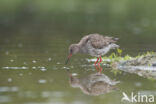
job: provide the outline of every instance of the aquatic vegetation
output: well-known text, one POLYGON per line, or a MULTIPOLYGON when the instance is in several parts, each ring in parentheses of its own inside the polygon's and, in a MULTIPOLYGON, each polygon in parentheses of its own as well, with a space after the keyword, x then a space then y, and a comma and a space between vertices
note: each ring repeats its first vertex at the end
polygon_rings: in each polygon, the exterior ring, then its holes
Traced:
MULTIPOLYGON (((148 52, 140 54, 140 52, 137 56, 133 57, 131 56, 127 54, 128 55, 123 56, 122 53, 124 51, 118 48, 117 51, 112 53, 108 56, 106 56, 102 57, 103 61, 103 63, 108 64, 111 66, 112 64, 113 66, 115 62, 116 63, 121 62, 128 61, 141 58, 147 56, 151 56, 152 58, 154 54, 155 56, 155 53, 153 52, 148 52)), ((149 63, 148 65, 150 65, 149 63)))
POLYGON ((123 50, 122 50, 118 48, 117 51, 118 52, 114 52, 112 53, 108 56, 106 56, 102 57, 103 61, 103 63, 110 64, 111 65, 115 62, 124 61, 133 59, 135 57, 128 56, 130 55, 125 55, 123 58, 122 54, 123 50))
POLYGON ((112 68, 111 72, 112 72, 116 75, 122 73, 122 71, 130 73, 133 73, 138 75, 142 77, 145 77, 149 79, 156 79, 156 66, 155 68, 156 60, 156 53, 152 52, 148 52, 140 54, 140 52, 137 56, 133 57, 129 55, 125 55, 125 56, 122 55, 122 51, 121 49, 117 49, 117 52, 115 52, 108 56, 103 57, 103 65, 106 65, 112 68))

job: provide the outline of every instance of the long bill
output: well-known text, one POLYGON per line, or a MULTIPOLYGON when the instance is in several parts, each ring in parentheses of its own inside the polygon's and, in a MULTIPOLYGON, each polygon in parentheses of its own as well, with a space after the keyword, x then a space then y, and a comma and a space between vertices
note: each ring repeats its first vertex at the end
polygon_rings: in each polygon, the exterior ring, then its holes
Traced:
POLYGON ((69 54, 69 55, 66 61, 65 62, 65 66, 69 61, 69 60, 72 55, 73 54, 69 54))

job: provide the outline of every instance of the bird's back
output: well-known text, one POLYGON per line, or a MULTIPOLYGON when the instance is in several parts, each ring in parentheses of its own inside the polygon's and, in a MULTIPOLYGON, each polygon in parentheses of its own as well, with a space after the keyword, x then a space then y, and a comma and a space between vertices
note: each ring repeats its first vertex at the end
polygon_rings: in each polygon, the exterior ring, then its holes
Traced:
POLYGON ((90 35, 90 42, 93 47, 97 49, 101 49, 106 46, 108 45, 116 42, 115 38, 106 36, 105 37, 102 35, 97 34, 94 34, 90 35))
POLYGON ((110 45, 108 44, 115 43, 117 39, 117 38, 110 37, 97 34, 92 34, 85 36, 80 40, 79 44, 82 46, 83 46, 87 44, 87 42, 91 42, 89 43, 91 44, 93 48, 100 49, 101 49, 105 46, 110 45))
POLYGON ((81 48, 80 47, 80 52, 82 53, 86 53, 91 55, 92 56, 97 56, 95 57, 101 56, 107 53, 111 48, 112 47, 117 46, 118 45, 114 44, 116 42, 117 38, 110 37, 97 34, 91 34, 86 36, 85 36, 81 39, 79 43, 78 43, 81 48))

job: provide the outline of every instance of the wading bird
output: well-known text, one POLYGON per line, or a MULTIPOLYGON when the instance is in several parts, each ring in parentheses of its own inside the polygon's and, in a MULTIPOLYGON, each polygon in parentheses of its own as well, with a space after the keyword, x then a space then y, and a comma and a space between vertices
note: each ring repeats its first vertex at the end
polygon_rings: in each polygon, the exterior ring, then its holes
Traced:
MULTIPOLYGON (((82 53, 89 54, 89 55, 97 57, 97 61, 95 63, 95 67, 97 63, 98 63, 99 68, 100 66, 100 64, 102 61, 101 55, 102 56, 109 52, 110 49, 114 49, 119 47, 119 45, 115 44, 118 39, 118 38, 111 37, 105 36, 95 33, 96 34, 90 34, 85 36, 81 39, 79 43, 75 44, 71 44, 69 48, 69 55, 67 59, 65 64, 67 64, 72 55, 78 53, 82 53)), ((100 69, 100 73, 102 70, 103 69, 100 69)))

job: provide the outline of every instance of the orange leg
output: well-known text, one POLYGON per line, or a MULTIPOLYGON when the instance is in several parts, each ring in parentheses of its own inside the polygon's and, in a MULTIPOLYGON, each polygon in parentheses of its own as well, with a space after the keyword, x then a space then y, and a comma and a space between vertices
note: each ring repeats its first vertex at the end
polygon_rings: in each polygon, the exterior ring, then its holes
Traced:
POLYGON ((99 56, 100 60, 98 64, 100 71, 101 74, 102 68, 100 65, 100 64, 102 61, 101 55, 100 58, 99 56))
POLYGON ((94 63, 95 67, 97 70, 98 71, 99 71, 98 67, 96 65, 99 60, 98 56, 97 59, 98 60, 94 63))

